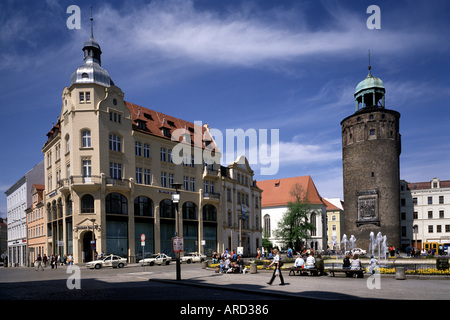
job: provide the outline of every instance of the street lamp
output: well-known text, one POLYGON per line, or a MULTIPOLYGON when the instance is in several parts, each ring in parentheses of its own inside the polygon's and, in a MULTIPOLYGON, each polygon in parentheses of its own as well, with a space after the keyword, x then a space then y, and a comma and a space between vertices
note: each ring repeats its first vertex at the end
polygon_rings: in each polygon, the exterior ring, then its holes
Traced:
MULTIPOLYGON (((179 237, 179 225, 178 208, 178 204, 180 200, 180 194, 179 190, 183 184, 179 183, 173 183, 172 186, 176 193, 172 195, 172 201, 175 205, 175 237, 179 237)), ((180 257, 180 253, 178 250, 176 253, 176 280, 181 280, 181 268, 180 257)))

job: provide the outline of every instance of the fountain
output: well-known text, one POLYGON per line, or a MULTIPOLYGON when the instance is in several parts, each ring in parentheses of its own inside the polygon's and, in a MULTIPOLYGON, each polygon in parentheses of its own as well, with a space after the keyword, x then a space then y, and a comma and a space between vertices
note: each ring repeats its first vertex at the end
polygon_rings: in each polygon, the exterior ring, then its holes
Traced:
POLYGON ((383 237, 381 233, 382 232, 378 232, 377 237, 376 235, 376 240, 378 248, 378 260, 381 260, 381 243, 383 239, 383 237))
POLYGON ((374 232, 370 232, 370 246, 369 244, 370 248, 369 249, 371 253, 371 255, 374 255, 374 252, 376 245, 375 239, 374 232))
POLYGON ((345 255, 346 251, 346 248, 348 240, 346 234, 344 234, 342 238, 341 245, 343 242, 344 246, 344 250, 343 254, 345 255))
POLYGON ((355 239, 354 235, 351 235, 349 242, 350 242, 350 248, 351 246, 350 250, 354 248, 355 247, 356 237, 355 239))
POLYGON ((387 238, 385 234, 383 237, 382 245, 382 249, 380 250, 382 250, 385 262, 386 262, 386 258, 387 242, 387 238))

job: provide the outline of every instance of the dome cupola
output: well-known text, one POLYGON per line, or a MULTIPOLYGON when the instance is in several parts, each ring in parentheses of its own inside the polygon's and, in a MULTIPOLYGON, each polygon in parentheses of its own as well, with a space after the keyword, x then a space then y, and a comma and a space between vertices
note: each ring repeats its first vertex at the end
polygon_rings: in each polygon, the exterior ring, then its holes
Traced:
MULTIPOLYGON (((360 108, 370 107, 374 107, 385 108, 385 90, 384 85, 382 80, 376 77, 371 74, 371 67, 369 61, 369 72, 366 78, 359 83, 356 88, 354 93, 356 108, 357 112, 360 108)), ((370 52, 369 55, 370 58, 370 52)))
POLYGON ((70 86, 77 83, 93 83, 108 87, 115 84, 106 70, 101 67, 101 53, 102 53, 99 43, 94 39, 93 32, 93 27, 92 23, 93 19, 91 16, 91 35, 89 39, 85 42, 83 47, 84 57, 84 64, 79 67, 71 76, 70 81, 70 86))

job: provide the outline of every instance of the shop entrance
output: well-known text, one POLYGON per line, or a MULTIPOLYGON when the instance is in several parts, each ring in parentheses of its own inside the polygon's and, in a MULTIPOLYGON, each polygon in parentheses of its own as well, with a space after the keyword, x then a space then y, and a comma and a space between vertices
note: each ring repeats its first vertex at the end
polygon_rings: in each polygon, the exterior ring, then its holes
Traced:
MULTIPOLYGON (((91 243, 92 239, 92 231, 88 231, 84 233, 83 238, 83 250, 85 261, 86 262, 92 261, 92 253, 93 251, 91 243)), ((95 242, 95 237, 94 240, 95 242)))

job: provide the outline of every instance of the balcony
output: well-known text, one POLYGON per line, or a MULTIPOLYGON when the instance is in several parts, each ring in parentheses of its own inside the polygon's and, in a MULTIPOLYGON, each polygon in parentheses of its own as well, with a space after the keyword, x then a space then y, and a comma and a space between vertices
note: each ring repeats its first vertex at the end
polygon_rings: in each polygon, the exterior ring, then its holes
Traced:
POLYGON ((210 200, 219 201, 220 199, 220 193, 204 193, 203 196, 206 201, 206 199, 210 200))
POLYGON ((203 179, 208 178, 220 178, 220 171, 218 170, 212 169, 206 166, 204 168, 203 175, 203 179))
POLYGON ((87 186, 101 186, 102 182, 102 177, 100 176, 92 176, 88 177, 82 176, 71 176, 68 178, 60 179, 57 183, 57 187, 61 192, 68 191, 70 187, 87 186))

